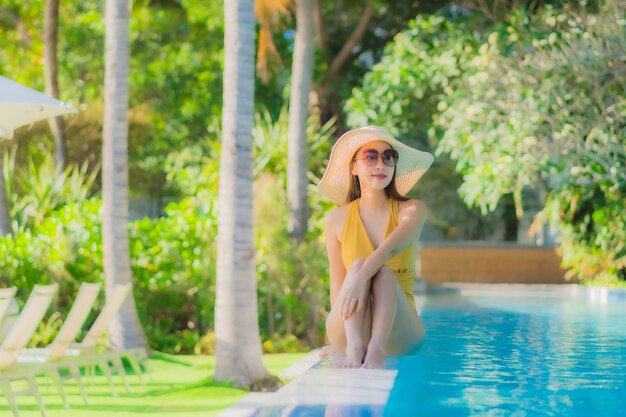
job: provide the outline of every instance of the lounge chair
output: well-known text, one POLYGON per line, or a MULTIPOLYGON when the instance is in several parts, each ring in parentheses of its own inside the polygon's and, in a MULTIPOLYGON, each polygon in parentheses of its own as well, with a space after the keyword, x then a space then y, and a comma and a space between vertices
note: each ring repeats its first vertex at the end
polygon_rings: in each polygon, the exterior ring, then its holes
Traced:
POLYGON ((30 369, 15 369, 15 361, 21 351, 31 338, 37 327, 42 320, 52 301, 58 292, 58 283, 49 285, 35 285, 26 303, 15 324, 0 346, 0 385, 14 415, 19 417, 19 411, 15 401, 16 396, 30 394, 34 395, 42 415, 47 416, 36 379, 36 375, 42 371, 41 367, 30 369), (15 391, 12 385, 13 381, 26 381, 28 385, 27 389, 15 391))
POLYGON ((2 324, 5 316, 8 312, 17 289, 16 287, 11 287, 7 288, 0 288, 0 324, 2 324))
MULTIPOLYGON (((63 370, 68 370, 70 378, 75 378, 80 388, 85 404, 88 403, 83 383, 80 374, 78 364, 70 362, 61 362, 68 347, 72 343, 76 341, 77 336, 93 307, 101 287, 100 283, 82 283, 78 293, 68 314, 59 332, 53 342, 48 346, 44 348, 40 348, 22 349, 16 359, 16 363, 23 366, 27 365, 48 364, 54 363, 53 369, 56 375, 53 375, 54 382, 58 385, 68 378, 60 373, 63 370)), ((66 408, 70 408, 66 402, 66 408)))
POLYGON ((11 287, 7 288, 0 288, 0 344, 6 336, 10 328, 14 322, 19 312, 19 307, 18 307, 14 297, 17 289, 16 287, 11 287))
POLYGON ((22 359, 35 358, 35 362, 45 362, 62 358, 65 351, 70 344, 74 343, 82 327, 93 307, 101 287, 100 283, 82 283, 72 306, 59 332, 53 342, 48 346, 44 348, 22 349, 17 359, 18 363, 29 361, 22 359))
MULTIPOLYGON (((97 366, 107 377, 113 395, 117 397, 117 391, 112 379, 112 371, 116 371, 121 376, 126 391, 131 392, 122 360, 126 359, 138 376, 142 385, 144 384, 142 370, 142 364, 149 373, 150 371, 147 354, 144 349, 134 349, 117 352, 106 351, 102 352, 97 351, 98 342, 105 333, 109 324, 122 305, 131 288, 130 284, 116 286, 111 294, 107 299, 103 308, 81 343, 67 343, 69 338, 65 339, 65 343, 57 349, 49 349, 46 358, 49 362, 54 363, 58 370, 72 366, 86 367, 88 375, 92 376, 97 366)), ((23 361, 34 361, 28 357, 28 352, 24 352, 23 361)), ((62 379, 73 378, 72 374, 62 377, 62 379)))
POLYGON ((117 352, 108 351, 104 352, 97 352, 98 343, 107 330, 109 325, 121 307, 125 299, 131 290, 131 284, 118 284, 108 298, 101 312, 83 340, 79 343, 71 344, 65 355, 72 356, 82 355, 84 364, 99 358, 103 358, 111 362, 115 370, 122 376, 127 392, 128 388, 125 371, 122 363, 122 359, 126 359, 129 363, 138 377, 142 385, 144 384, 142 369, 142 365, 153 379, 149 365, 147 352, 142 348, 129 349, 117 352))
MULTIPOLYGON (((113 293, 107 300, 96 320, 81 343, 75 343, 76 337, 90 310, 97 295, 96 288, 99 292, 100 284, 88 284, 90 291, 81 286, 81 290, 63 326, 54 342, 48 347, 41 349, 24 349, 17 360, 21 364, 45 363, 54 364, 57 374, 55 378, 60 382, 70 379, 76 379, 80 387, 84 389, 80 373, 72 372, 72 368, 86 368, 89 376, 93 375, 96 367, 100 369, 107 379, 113 396, 117 397, 118 393, 112 378, 112 372, 116 371, 122 379, 126 391, 130 393, 130 389, 122 360, 129 353, 123 352, 96 352, 96 343, 105 332, 109 323, 121 306, 130 289, 130 285, 119 285, 115 287, 113 293), (71 371, 66 375, 61 375, 62 370, 71 371)), ((128 359, 141 378, 141 369, 138 361, 133 354, 128 359)))

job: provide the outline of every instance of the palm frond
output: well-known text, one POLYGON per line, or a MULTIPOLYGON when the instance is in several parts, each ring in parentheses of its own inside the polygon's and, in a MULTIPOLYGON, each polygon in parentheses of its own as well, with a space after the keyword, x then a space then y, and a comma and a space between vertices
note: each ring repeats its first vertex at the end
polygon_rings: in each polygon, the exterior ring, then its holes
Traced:
POLYGON ((257 56, 257 74, 263 83, 268 83, 271 68, 278 68, 283 64, 274 44, 272 36, 272 29, 276 22, 280 17, 289 15, 294 8, 293 3, 289 0, 255 0, 255 14, 260 26, 257 56))

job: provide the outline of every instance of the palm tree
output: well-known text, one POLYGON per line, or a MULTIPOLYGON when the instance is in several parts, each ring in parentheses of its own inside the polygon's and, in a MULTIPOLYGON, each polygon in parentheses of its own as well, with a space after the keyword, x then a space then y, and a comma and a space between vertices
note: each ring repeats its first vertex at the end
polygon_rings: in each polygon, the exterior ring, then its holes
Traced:
MULTIPOLYGON (((45 71, 46 93, 52 97, 59 98, 57 48, 58 18, 60 0, 46 0, 45 5, 44 28, 44 51, 45 71)), ((66 155, 64 133, 65 128, 62 117, 49 118, 49 124, 55 138, 55 159, 57 166, 57 170, 60 174, 64 171, 66 164, 66 155)))
MULTIPOLYGON (((128 0, 106 0, 105 21, 106 28, 105 51, 105 85, 103 143, 103 165, 102 169, 103 185, 103 239, 104 269, 107 291, 109 295, 115 285, 130 283, 131 277, 128 230, 128 119, 127 115, 129 90, 128 84, 130 51, 129 32, 129 22, 130 6, 128 0)), ((112 347, 119 350, 135 347, 148 348, 147 341, 138 317, 134 298, 131 291, 109 329, 112 347)))
POLYGON ((314 0, 296 0, 296 14, 297 26, 292 68, 292 77, 290 103, 287 189, 288 200, 290 213, 288 226, 291 236, 301 242, 307 229, 308 210, 307 188, 308 184, 307 173, 307 127, 309 96, 311 90, 313 59, 313 24, 314 0))
POLYGON ((248 385, 269 376, 263 364, 258 321, 253 224, 253 173, 252 140, 254 85, 254 54, 255 22, 253 10, 254 0, 226 0, 224 4, 225 20, 225 49, 222 136, 220 164, 220 176, 215 324, 216 344, 216 359, 215 380, 232 379, 237 385, 248 385))

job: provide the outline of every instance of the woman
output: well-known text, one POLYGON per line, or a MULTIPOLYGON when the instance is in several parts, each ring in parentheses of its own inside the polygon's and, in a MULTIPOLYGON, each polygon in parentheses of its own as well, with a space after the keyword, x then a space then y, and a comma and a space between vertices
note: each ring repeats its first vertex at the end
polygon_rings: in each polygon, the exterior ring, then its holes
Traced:
POLYGON ((345 356, 339 367, 383 369, 385 355, 402 355, 417 351, 424 336, 424 327, 416 309, 413 295, 414 249, 427 213, 423 202, 404 197, 433 162, 433 156, 403 144, 379 127, 371 126, 350 131, 341 136, 334 145, 326 171, 318 186, 319 192, 340 205, 326 215, 325 234, 329 263, 331 308, 325 325, 332 351, 345 356))

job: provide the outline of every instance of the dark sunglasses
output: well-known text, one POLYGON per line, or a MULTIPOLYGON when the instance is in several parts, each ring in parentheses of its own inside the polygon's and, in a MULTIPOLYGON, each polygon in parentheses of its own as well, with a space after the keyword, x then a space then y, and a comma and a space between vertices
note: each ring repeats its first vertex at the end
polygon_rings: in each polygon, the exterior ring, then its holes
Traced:
MULTIPOLYGON (((361 157, 356 160, 361 160, 368 166, 373 166, 377 163, 379 155, 379 151, 375 149, 365 149, 361 151, 361 157)), ((382 161, 386 166, 393 167, 397 164, 399 156, 397 151, 394 149, 385 149, 381 155, 382 161)))

